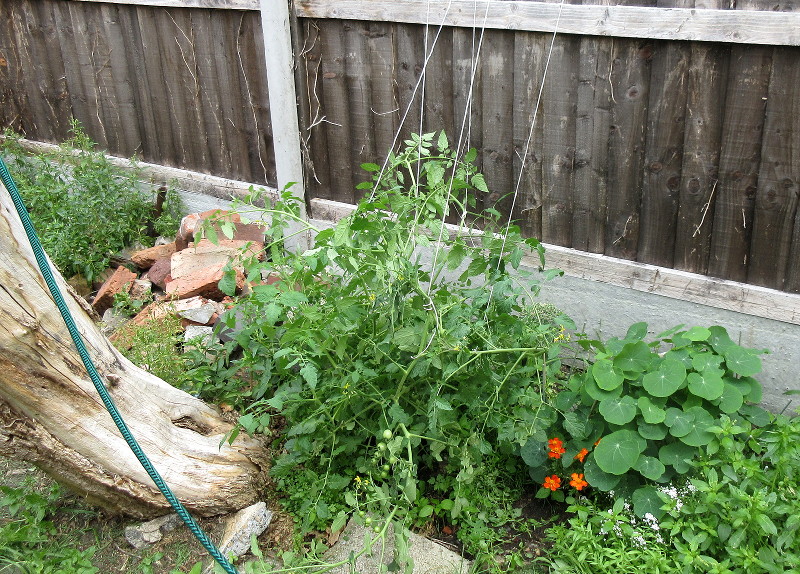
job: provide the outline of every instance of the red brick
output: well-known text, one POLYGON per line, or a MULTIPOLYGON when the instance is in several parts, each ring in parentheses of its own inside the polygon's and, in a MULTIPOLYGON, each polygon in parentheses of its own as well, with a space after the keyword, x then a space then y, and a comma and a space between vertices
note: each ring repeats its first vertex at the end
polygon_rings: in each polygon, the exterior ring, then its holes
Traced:
POLYGON ((126 268, 120 265, 108 280, 106 280, 98 292, 92 304, 96 311, 101 315, 109 308, 113 305, 114 295, 121 292, 129 292, 131 286, 138 277, 136 273, 131 272, 126 268))
POLYGON ((171 267, 171 259, 168 257, 156 261, 150 268, 146 275, 146 278, 163 290, 167 279, 170 275, 171 267))
MULTIPOLYGON (((214 265, 195 269, 192 273, 176 278, 166 284, 166 294, 181 299, 192 297, 198 295, 219 301, 226 295, 219 290, 218 285, 223 276, 223 269, 227 263, 221 263, 214 265)), ((244 277, 241 271, 236 270, 236 291, 240 291, 244 285, 244 277)))
MULTIPOLYGON (((238 214, 219 209, 214 209, 199 213, 189 214, 182 219, 176 239, 177 250, 185 249, 194 239, 194 234, 204 220, 211 218, 224 218, 235 223, 241 222, 241 218, 238 214)), ((214 227, 220 238, 224 237, 218 225, 214 227)))
POLYGON ((131 259, 136 266, 141 269, 150 269, 157 260, 170 257, 170 256, 177 251, 175 242, 161 245, 135 252, 131 255, 131 259))

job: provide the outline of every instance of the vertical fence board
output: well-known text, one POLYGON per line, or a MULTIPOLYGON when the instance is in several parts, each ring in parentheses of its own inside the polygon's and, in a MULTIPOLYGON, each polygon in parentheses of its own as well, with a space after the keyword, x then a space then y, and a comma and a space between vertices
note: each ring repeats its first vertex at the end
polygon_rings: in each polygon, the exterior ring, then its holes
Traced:
POLYGON ((40 69, 44 75, 39 80, 40 93, 46 103, 49 115, 46 119, 54 141, 61 141, 69 136, 71 114, 71 105, 69 100, 63 60, 61 56, 56 23, 53 11, 53 5, 49 2, 37 3, 39 24, 42 45, 38 51, 40 69))
POLYGON ((452 73, 453 57, 453 40, 452 29, 443 27, 434 47, 433 42, 438 30, 437 26, 433 24, 428 27, 428 50, 432 52, 426 73, 425 86, 424 112, 421 125, 423 133, 445 131, 448 135, 453 133, 455 124, 454 117, 452 73))
POLYGON ((132 55, 128 53, 125 40, 126 31, 121 24, 118 7, 113 5, 100 5, 100 16, 103 25, 102 31, 109 44, 109 51, 108 55, 112 81, 113 98, 116 104, 118 123, 118 132, 116 154, 126 157, 130 157, 142 151, 142 139, 138 118, 140 112, 136 103, 131 70, 128 65, 132 63, 132 55))
POLYGON ((614 44, 613 68, 610 79, 612 92, 609 171, 608 217, 606 241, 606 255, 635 260, 639 236, 641 195, 641 178, 645 139, 644 128, 649 96, 649 58, 652 52, 651 42, 641 44, 635 40, 616 40, 614 44))
POLYGON ((754 208, 760 164, 761 145, 768 81, 771 62, 771 53, 769 49, 754 46, 747 50, 735 46, 731 50, 731 61, 723 125, 722 146, 720 162, 720 181, 717 192, 708 274, 736 281, 747 281, 754 208), (749 78, 747 82, 740 81, 744 77, 749 78))
POLYGON ((571 37, 557 37, 554 41, 547 75, 544 80, 543 109, 546 122, 543 129, 542 185, 542 241, 568 246, 571 245, 573 188, 575 145, 575 123, 577 103, 578 47, 579 39, 571 37))
MULTIPOLYGON (((374 115, 372 111, 372 93, 369 78, 370 68, 367 37, 368 33, 368 23, 353 20, 345 25, 345 53, 347 92, 350 105, 350 167, 354 185, 361 181, 362 173, 359 166, 363 163, 380 161, 385 155, 377 152, 376 145, 374 115)), ((352 190, 355 199, 363 195, 352 190)))
POLYGON ((526 235, 539 238, 542 234, 542 150, 544 118, 539 96, 544 69, 548 40, 547 35, 524 32, 518 32, 515 36, 514 113, 513 121, 514 129, 514 184, 519 183, 519 195, 515 211, 512 215, 526 235))
POLYGON ((166 78, 166 73, 162 66, 162 49, 160 45, 160 35, 157 28, 156 8, 142 6, 137 8, 137 26, 141 35, 144 69, 148 92, 143 94, 140 89, 140 99, 149 97, 152 101, 153 119, 152 133, 149 139, 158 141, 158 147, 160 151, 161 163, 174 166, 179 164, 176 147, 180 139, 178 128, 175 124, 177 120, 170 110, 169 82, 166 78))
POLYGON ((350 164, 350 151, 351 147, 349 101, 347 93, 344 32, 340 23, 329 21, 319 21, 320 37, 324 47, 322 54, 322 89, 326 123, 324 124, 327 138, 330 167, 331 198, 337 201, 354 202, 354 187, 352 181, 353 171, 350 164))
POLYGON ((396 80, 398 101, 401 115, 400 139, 406 139, 413 132, 418 132, 420 123, 422 100, 421 86, 418 87, 425 55, 423 50, 424 36, 423 27, 416 25, 410 25, 406 26, 396 25, 395 32, 396 68, 397 74, 396 80))
MULTIPOLYGON (((376 156, 368 161, 374 162, 385 157, 391 149, 399 121, 399 107, 394 88, 393 81, 395 74, 394 41, 393 25, 383 23, 370 23, 366 30, 369 61, 369 76, 371 83, 371 110, 375 132, 376 156)), ((364 179, 366 174, 362 171, 359 176, 364 179)))
POLYGON ((27 109, 25 100, 21 65, 13 31, 13 10, 9 5, 6 10, 0 11, 0 125, 10 128, 18 132, 23 132, 23 123, 30 114, 27 109))
POLYGON ((678 214, 674 263, 677 268, 693 272, 704 273, 708 266, 711 233, 713 224, 714 205, 717 191, 722 125, 722 115, 727 75, 724 47, 695 44, 691 48, 691 61, 688 72, 687 116, 682 169, 682 181, 678 214))
POLYGON ((762 150, 762 158, 754 216, 750 267, 748 275, 749 282, 777 289, 783 289, 788 269, 792 264, 790 256, 800 184, 800 108, 795 89, 800 83, 800 68, 797 64, 798 51, 793 48, 776 48, 773 58, 771 80, 768 94, 762 150))
POLYGON ((231 151, 227 140, 224 119, 221 112, 223 108, 222 95, 225 91, 219 80, 216 62, 220 40, 213 33, 212 11, 207 10, 193 12, 191 16, 191 28, 194 34, 200 41, 195 42, 195 70, 198 84, 203 87, 198 92, 208 155, 208 171, 215 173, 223 172, 231 162, 231 151))
POLYGON ((482 64, 482 101, 481 110, 484 117, 482 124, 483 135, 482 156, 482 168, 490 193, 484 200, 484 206, 497 209, 504 214, 509 214, 514 200, 515 183, 513 179, 513 140, 514 56, 514 35, 492 30, 486 32, 481 60, 482 64))
MULTIPOLYGON (((259 19, 255 13, 241 11, 238 15, 237 41, 235 45, 237 68, 239 72, 239 93, 243 95, 239 102, 245 103, 247 108, 244 113, 245 125, 244 141, 248 151, 251 170, 248 175, 248 181, 263 183, 270 182, 276 184, 276 177, 266 74, 266 64, 264 60, 264 38, 259 19)), ((289 145, 297 145, 293 142, 289 145)))
POLYGON ((481 140, 480 129, 473 129, 473 125, 480 126, 481 77, 481 67, 478 63, 477 56, 479 45, 482 49, 480 29, 474 28, 458 28, 453 30, 453 62, 452 77, 448 76, 442 80, 453 82, 453 102, 454 132, 450 134, 454 149, 460 143, 460 149, 461 153, 473 147, 477 148, 481 140))
MULTIPOLYGON (((685 127, 686 89, 686 80, 691 48, 685 43, 657 42, 654 46, 654 53, 651 66, 651 85, 646 132, 647 136, 645 151, 640 232, 637 259, 641 262, 669 267, 673 265, 685 127)), ((694 0, 668 0, 657 3, 659 7, 694 8, 694 0)))
POLYGON ((35 7, 28 3, 21 3, 10 7, 13 36, 16 41, 16 55, 19 61, 26 102, 34 119, 26 123, 25 128, 26 136, 47 141, 54 141, 53 122, 54 118, 53 110, 47 100, 47 89, 44 77, 31 71, 40 67, 41 62, 45 60, 42 48, 43 34, 38 22, 35 7))
POLYGON ((611 96, 608 75, 611 69, 611 52, 612 40, 599 38, 581 38, 580 43, 580 54, 577 92, 575 168, 572 248, 603 254, 606 241, 606 206, 608 194, 608 162, 611 96))
POLYGON ((299 60, 298 65, 297 84, 299 89, 301 125, 301 139, 305 157, 307 186, 305 191, 309 197, 332 199, 329 160, 327 152, 328 146, 323 103, 323 86, 322 63, 323 44, 318 25, 310 20, 303 23, 297 22, 297 34, 302 40, 302 48, 296 56, 299 60))

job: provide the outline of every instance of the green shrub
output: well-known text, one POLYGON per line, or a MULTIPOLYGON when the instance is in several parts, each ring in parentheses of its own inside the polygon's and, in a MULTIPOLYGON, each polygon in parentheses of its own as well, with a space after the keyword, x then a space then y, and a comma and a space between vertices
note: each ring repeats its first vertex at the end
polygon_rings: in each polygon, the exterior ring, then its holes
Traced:
POLYGON ((556 487, 561 475, 576 473, 593 488, 632 500, 637 515, 661 515, 661 502, 655 484, 668 484, 689 472, 691 461, 700 455, 702 447, 713 448, 719 443, 712 430, 724 414, 761 423, 769 421, 768 413, 753 404, 761 400, 761 386, 752 376, 761 370, 760 351, 746 349, 734 343, 722 327, 694 327, 685 331, 671 330, 646 343, 647 324, 639 323, 632 326, 624 339, 614 338, 605 343, 598 341, 580 341, 586 349, 595 349, 585 371, 574 374, 565 389, 558 394, 554 404, 559 410, 558 424, 552 427, 548 436, 552 442, 534 436, 521 451, 535 481, 544 482, 548 474, 555 473, 538 494, 547 496, 551 490, 563 497, 563 489, 556 487))
POLYGON ((21 193, 44 248, 55 265, 66 277, 81 274, 90 282, 108 267, 111 257, 125 247, 137 243, 152 244, 147 228, 152 225, 161 233, 172 234, 176 233, 180 203, 176 194, 168 190, 162 216, 154 222, 154 191, 142 192, 136 170, 124 170, 113 165, 102 152, 94 150, 94 145, 74 120, 72 129, 73 137, 57 152, 29 156, 19 145, 15 136, 7 131, 1 151, 9 160, 9 167, 21 193))
MULTIPOLYGON (((544 432, 556 415, 546 403, 542 389, 559 375, 562 333, 569 320, 551 308, 532 305, 539 279, 526 274, 512 275, 529 248, 543 266, 543 249, 535 239, 523 239, 513 225, 507 235, 496 210, 473 214, 474 194, 489 191, 473 164, 477 153, 473 150, 459 161, 444 135, 413 136, 398 155, 391 154, 386 172, 371 163, 363 167, 374 174, 373 181, 360 187, 373 191, 336 228, 318 231, 314 248, 297 255, 281 249, 290 222, 301 222, 288 191, 277 205, 264 211, 256 209, 257 195, 238 211, 270 215, 273 242, 267 246, 269 261, 245 261, 252 294, 239 299, 226 321, 232 326, 238 321, 241 328, 236 337, 244 356, 231 362, 243 369, 241 394, 250 400, 249 411, 239 422, 250 433, 266 426, 273 411, 286 418, 286 454, 276 461, 272 473, 279 479, 301 465, 318 473, 322 487, 346 492, 357 475, 387 489, 384 497, 415 505, 419 477, 438 473, 453 476, 454 484, 471 481, 486 454, 513 456, 532 434, 544 432), (443 220, 482 221, 485 234, 444 228, 443 220), (269 273, 282 278, 272 285, 258 283, 269 273)), ((320 498, 304 515, 309 524, 330 519, 330 511, 320 498)), ((471 503, 455 490, 449 514, 456 519, 471 503)), ((232 270, 220 286, 232 292, 235 277, 232 270)))
POLYGON ((723 415, 719 424, 708 429, 716 438, 705 447, 704 455, 689 462, 692 476, 684 489, 660 494, 668 513, 662 521, 663 531, 669 534, 677 555, 685 571, 703 573, 745 574, 800 572, 800 418, 779 416, 771 423, 758 428, 743 420, 734 421, 723 415))

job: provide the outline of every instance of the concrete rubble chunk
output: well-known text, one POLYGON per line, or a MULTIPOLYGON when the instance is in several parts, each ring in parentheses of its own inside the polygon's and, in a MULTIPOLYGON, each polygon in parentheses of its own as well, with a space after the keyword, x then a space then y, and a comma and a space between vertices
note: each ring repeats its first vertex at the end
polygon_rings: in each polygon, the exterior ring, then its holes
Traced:
POLYGON ((148 297, 152 292, 152 282, 148 279, 144 278, 140 278, 135 280, 130 290, 130 294, 132 298, 137 299, 143 299, 148 297))
POLYGON ((178 514, 172 513, 135 526, 129 526, 125 528, 124 534, 127 541, 136 549, 142 549, 149 545, 160 541, 164 533, 171 531, 182 522, 178 514))
MULTIPOLYGON (((272 512, 268 510, 264 502, 258 502, 234 514, 225 521, 224 530, 217 548, 225 557, 234 556, 239 557, 250 551, 252 536, 260 536, 268 527, 272 519, 272 512)), ((203 574, 214 572, 214 563, 212 562, 203 569, 203 574)))
POLYGON ((131 260, 140 270, 148 269, 159 259, 170 257, 177 250, 174 242, 168 244, 156 246, 138 251, 131 255, 131 260))
POLYGON ((102 315, 105 311, 113 306, 114 297, 117 293, 129 291, 134 282, 139 276, 121 265, 103 284, 94 299, 92 305, 99 315, 102 315))
MULTIPOLYGON (((424 537, 408 532, 408 554, 413 561, 413 573, 418 574, 468 574, 471 570, 472 563, 454 552, 424 537)), ((378 540, 374 543, 370 551, 364 553, 356 559, 354 570, 348 564, 328 571, 333 574, 348 574, 355 572, 362 574, 377 574, 385 571, 385 567, 395 560, 396 547, 394 529, 390 526, 387 530, 385 542, 378 540)), ((375 537, 373 531, 351 519, 336 543, 324 555, 326 562, 330 563, 348 560, 351 553, 358 554, 365 548, 365 536, 375 537)))

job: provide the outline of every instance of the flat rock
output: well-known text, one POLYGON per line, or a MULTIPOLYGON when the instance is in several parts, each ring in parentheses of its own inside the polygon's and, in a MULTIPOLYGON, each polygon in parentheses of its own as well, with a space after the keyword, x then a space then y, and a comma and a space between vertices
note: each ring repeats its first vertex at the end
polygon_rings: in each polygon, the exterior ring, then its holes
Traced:
MULTIPOLYGON (((197 296, 201 296, 218 301, 225 297, 224 293, 219 290, 218 285, 223 276, 223 269, 226 263, 221 263, 214 266, 196 269, 193 273, 179 278, 174 278, 166 283, 166 294, 172 297, 182 299, 197 296)), ((236 291, 239 292, 244 286, 244 275, 237 268, 236 272, 236 291)))
MULTIPOLYGON (((471 562, 465 559, 458 554, 432 541, 413 533, 408 533, 408 554, 413 561, 413 574, 466 574, 471 571, 471 562)), ((378 540, 373 543, 372 548, 357 558, 353 570, 349 564, 327 571, 333 574, 349 574, 354 571, 363 574, 378 574, 386 571, 385 567, 395 560, 396 550, 394 528, 388 527, 385 542, 378 540)), ((326 562, 331 563, 348 560, 350 554, 356 555, 365 549, 365 536, 375 537, 371 530, 351 519, 338 540, 324 555, 326 562)))
POLYGON ((213 327, 201 325, 190 325, 185 328, 184 335, 184 341, 187 343, 191 341, 199 340, 201 344, 200 346, 209 344, 213 338, 213 327))
POLYGON ((172 513, 135 526, 130 526, 126 527, 124 532, 126 540, 134 547, 138 549, 142 549, 149 545, 160 541, 164 533, 171 531, 182 522, 178 514, 172 513))

